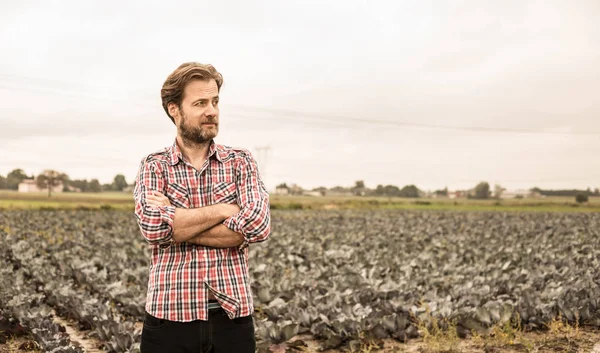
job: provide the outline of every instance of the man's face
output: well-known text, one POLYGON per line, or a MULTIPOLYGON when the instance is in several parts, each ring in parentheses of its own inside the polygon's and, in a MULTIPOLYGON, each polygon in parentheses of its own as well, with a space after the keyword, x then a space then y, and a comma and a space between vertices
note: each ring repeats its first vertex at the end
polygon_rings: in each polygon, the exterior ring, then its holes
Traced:
POLYGON ((183 99, 180 107, 173 106, 173 112, 169 111, 174 118, 180 135, 183 140, 197 144, 206 143, 218 135, 219 112, 218 104, 219 98, 219 92, 215 80, 206 81, 194 80, 185 87, 183 99))

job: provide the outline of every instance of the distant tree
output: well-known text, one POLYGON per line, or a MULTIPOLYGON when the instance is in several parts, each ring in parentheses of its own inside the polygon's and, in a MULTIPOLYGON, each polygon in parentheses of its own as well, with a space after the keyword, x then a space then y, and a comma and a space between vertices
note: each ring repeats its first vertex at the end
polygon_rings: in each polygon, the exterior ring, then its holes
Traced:
POLYGON ((277 184, 276 188, 289 189, 286 183, 282 183, 278 185, 277 184))
POLYGON ((393 185, 377 185, 373 193, 374 195, 379 196, 396 197, 400 197, 400 190, 397 186, 393 185))
POLYGON ((24 180, 29 178, 24 172, 22 169, 16 169, 10 172, 9 172, 6 178, 7 180, 7 188, 10 189, 14 190, 18 190, 18 185, 24 180))
POLYGON ((496 184, 494 187, 494 196, 496 199, 500 199, 501 198, 502 194, 506 189, 504 188, 500 185, 496 184))
POLYGON ((388 196, 384 194, 384 186, 380 184, 378 184, 375 189, 374 192, 375 195, 378 196, 388 196))
POLYGON ((535 193, 543 194, 543 190, 540 188, 538 187, 534 187, 530 189, 530 192, 535 193))
POLYGON ((71 190, 71 181, 70 177, 66 174, 64 174, 63 187, 63 192, 70 192, 71 190))
POLYGON ((88 181, 84 179, 78 179, 76 180, 71 180, 70 179, 69 184, 71 187, 79 189, 81 192, 85 192, 89 191, 88 181))
POLYGON ((102 184, 101 187, 101 191, 117 191, 114 188, 114 184, 110 183, 106 183, 108 184, 102 184))
POLYGON ((400 190, 399 195, 401 197, 414 198, 418 198, 420 190, 414 185, 406 185, 400 190))
POLYGON ((598 196, 599 194, 600 196, 600 190, 599 188, 595 188, 594 193, 594 195, 598 196))
POLYGON ((356 181, 354 186, 352 189, 353 194, 356 195, 364 195, 365 191, 365 184, 363 180, 360 180, 356 181))
POLYGON ((434 194, 438 196, 448 196, 448 188, 446 187, 443 189, 434 191, 434 194))
POLYGON ((120 174, 119 174, 115 176, 113 182, 113 190, 118 191, 123 191, 128 185, 128 183, 127 183, 124 175, 120 174))
POLYGON ((579 194, 583 194, 589 196, 593 195, 590 188, 586 189, 588 190, 569 189, 553 190, 544 190, 538 189, 536 190, 540 190, 540 194, 542 195, 549 196, 562 196, 575 197, 579 194))
POLYGON ((490 188, 489 183, 485 182, 481 182, 475 187, 474 194, 474 198, 479 199, 488 199, 490 196, 490 188))
POLYGON ((48 189, 48 197, 51 197, 51 193, 54 188, 64 183, 68 178, 66 174, 53 170, 44 170, 41 174, 36 177, 36 183, 37 187, 41 190, 48 189))
POLYGON ((316 191, 320 193, 322 195, 320 196, 325 196, 327 192, 327 188, 325 187, 318 187, 316 188, 315 188, 311 191, 316 191))
POLYGON ((93 179, 89 182, 88 189, 91 192, 100 192, 102 191, 102 187, 98 179, 93 179))
POLYGON ((0 175, 0 189, 7 189, 7 180, 4 176, 0 175))
POLYGON ((589 200, 589 198, 587 194, 580 193, 582 194, 576 194, 576 201, 577 203, 581 203, 588 202, 589 200))
POLYGON ((345 193, 350 191, 349 189, 341 186, 334 186, 336 187, 332 187, 329 191, 337 193, 345 193))

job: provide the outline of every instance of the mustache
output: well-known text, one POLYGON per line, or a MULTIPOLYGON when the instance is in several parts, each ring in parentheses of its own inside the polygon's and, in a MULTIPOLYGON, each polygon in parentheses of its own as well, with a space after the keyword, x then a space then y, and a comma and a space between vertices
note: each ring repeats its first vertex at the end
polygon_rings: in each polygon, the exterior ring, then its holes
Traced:
POLYGON ((204 124, 218 124, 218 119, 207 119, 207 120, 200 123, 204 124))

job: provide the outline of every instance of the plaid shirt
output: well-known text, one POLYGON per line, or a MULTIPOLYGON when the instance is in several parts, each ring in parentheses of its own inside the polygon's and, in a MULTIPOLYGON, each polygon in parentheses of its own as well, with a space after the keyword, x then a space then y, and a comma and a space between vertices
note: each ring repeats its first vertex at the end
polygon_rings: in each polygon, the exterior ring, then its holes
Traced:
POLYGON ((153 316, 173 321, 208 320, 208 297, 211 292, 231 319, 252 314, 254 309, 248 270, 248 244, 267 240, 270 234, 270 218, 269 195, 260 177, 256 163, 249 151, 211 143, 207 160, 199 171, 184 159, 176 141, 173 145, 150 155, 142 160, 136 180, 134 192, 136 218, 142 234, 151 247, 151 261, 145 310, 153 316), (172 240, 173 221, 176 208, 198 208, 218 203, 237 203, 241 209, 239 213, 225 220, 223 224, 233 231, 241 233, 244 237, 244 243, 238 248, 211 248, 185 242, 177 243, 172 240), (155 207, 146 204, 146 196, 153 190, 160 192, 168 197, 172 206, 155 207))

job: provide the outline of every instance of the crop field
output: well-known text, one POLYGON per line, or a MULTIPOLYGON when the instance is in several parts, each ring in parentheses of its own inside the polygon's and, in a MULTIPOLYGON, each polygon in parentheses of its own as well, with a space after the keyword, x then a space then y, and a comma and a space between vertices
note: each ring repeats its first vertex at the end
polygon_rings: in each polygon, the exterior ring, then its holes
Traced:
MULTIPOLYGON (((457 199, 441 198, 410 198, 361 196, 330 196, 320 197, 297 195, 282 195, 272 194, 271 199, 271 209, 301 209, 308 210, 351 209, 399 209, 469 211, 506 211, 571 212, 600 212, 600 197, 594 196, 589 198, 589 201, 581 204, 576 203, 574 197, 555 197, 512 199, 495 200, 497 199, 479 200, 461 198, 457 199)), ((36 192, 26 193, 9 190, 0 190, 0 210, 31 209, 73 209, 77 210, 104 209, 132 211, 134 207, 132 194, 128 192, 76 193, 55 193, 49 198, 46 192, 36 192)))
MULTIPOLYGON (((490 344, 489 338, 502 339, 511 352, 556 351, 547 343, 528 343, 519 339, 519 332, 539 331, 574 332, 580 328, 600 329, 600 214, 591 212, 568 213, 548 212, 472 212, 401 210, 273 210, 273 233, 267 242, 250 246, 250 270, 255 303, 256 335, 260 352, 297 352, 307 349, 306 337, 318 343, 319 348, 354 351, 373 351, 384 342, 397 342, 396 351, 402 353, 412 339, 429 342, 431 351, 459 351, 461 338, 480 339, 482 347, 490 344)), ((14 334, 26 336, 39 351, 80 352, 84 350, 63 323, 67 322, 97 349, 108 352, 135 352, 139 347, 148 275, 149 251, 130 212, 110 210, 3 210, 0 214, 0 344, 14 334)), ((592 343, 582 343, 566 338, 564 352, 590 351, 592 343)), ((489 348, 480 352, 505 352, 489 348)))

